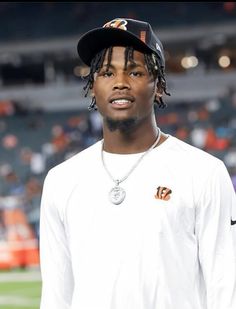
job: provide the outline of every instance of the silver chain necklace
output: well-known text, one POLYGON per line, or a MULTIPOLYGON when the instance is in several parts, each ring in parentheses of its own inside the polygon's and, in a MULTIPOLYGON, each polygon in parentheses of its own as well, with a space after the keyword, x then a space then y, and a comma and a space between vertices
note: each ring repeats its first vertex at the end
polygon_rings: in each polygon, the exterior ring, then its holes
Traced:
POLYGON ((105 169, 108 174, 114 183, 115 183, 115 187, 113 187, 109 193, 109 198, 112 203, 116 205, 118 205, 122 203, 124 201, 126 194, 125 190, 121 187, 119 186, 121 182, 122 182, 128 178, 128 177, 134 170, 145 156, 159 143, 161 136, 161 132, 160 128, 156 128, 158 129, 158 134, 156 139, 152 146, 145 152, 141 155, 137 161, 132 167, 129 171, 124 177, 120 179, 116 179, 112 176, 107 167, 104 160, 103 149, 104 140, 103 142, 102 140, 101 154, 102 162, 105 169))

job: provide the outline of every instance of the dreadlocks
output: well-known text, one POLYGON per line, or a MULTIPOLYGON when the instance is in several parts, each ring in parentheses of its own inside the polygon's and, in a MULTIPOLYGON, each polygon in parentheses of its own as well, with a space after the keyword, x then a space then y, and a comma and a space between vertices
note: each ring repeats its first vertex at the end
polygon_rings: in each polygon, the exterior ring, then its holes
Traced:
MULTIPOLYGON (((90 71, 88 75, 82 78, 87 79, 87 82, 83 89, 85 90, 85 97, 87 97, 89 90, 92 89, 94 81, 94 74, 100 71, 103 65, 106 53, 108 52, 108 59, 106 69, 108 71, 111 63, 113 48, 109 47, 110 48, 104 49, 96 54, 91 62, 90 71)), ((164 67, 161 63, 160 58, 155 54, 146 54, 145 52, 144 57, 145 61, 149 74, 153 75, 154 79, 160 84, 160 86, 166 95, 171 95, 167 92, 166 85, 164 67)), ((134 51, 133 47, 125 47, 125 64, 124 68, 127 69, 128 62, 134 63, 133 57, 134 51)), ((165 108, 167 105, 160 96, 159 101, 155 100, 159 108, 165 108)), ((95 109, 96 102, 94 97, 89 106, 89 110, 95 109)))

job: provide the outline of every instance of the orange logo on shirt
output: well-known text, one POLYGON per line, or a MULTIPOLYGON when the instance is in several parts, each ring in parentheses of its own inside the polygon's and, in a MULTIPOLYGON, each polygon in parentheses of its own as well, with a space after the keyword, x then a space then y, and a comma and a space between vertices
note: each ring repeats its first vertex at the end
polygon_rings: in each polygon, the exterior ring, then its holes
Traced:
POLYGON ((157 199, 159 199, 167 201, 169 200, 171 196, 170 195, 172 192, 172 190, 166 187, 161 187, 160 185, 157 189, 157 191, 155 197, 157 199))
POLYGON ((118 28, 123 30, 127 30, 126 24, 127 26, 127 21, 124 19, 115 19, 107 23, 102 27, 105 28, 118 28))

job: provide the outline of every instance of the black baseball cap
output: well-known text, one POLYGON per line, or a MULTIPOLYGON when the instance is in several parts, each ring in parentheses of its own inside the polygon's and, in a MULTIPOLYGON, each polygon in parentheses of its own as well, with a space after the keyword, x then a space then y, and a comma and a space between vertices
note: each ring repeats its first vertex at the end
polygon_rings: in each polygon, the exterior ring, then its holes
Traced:
POLYGON ((161 64, 164 68, 165 64, 164 53, 162 44, 155 34, 150 24, 146 22, 132 19, 124 18, 116 18, 111 21, 107 22, 103 27, 96 28, 89 31, 82 36, 79 41, 77 46, 77 50, 80 58, 86 65, 90 66, 92 60, 96 54, 102 50, 111 46, 131 46, 135 49, 139 51, 144 52, 154 53, 158 56, 161 61, 161 64))

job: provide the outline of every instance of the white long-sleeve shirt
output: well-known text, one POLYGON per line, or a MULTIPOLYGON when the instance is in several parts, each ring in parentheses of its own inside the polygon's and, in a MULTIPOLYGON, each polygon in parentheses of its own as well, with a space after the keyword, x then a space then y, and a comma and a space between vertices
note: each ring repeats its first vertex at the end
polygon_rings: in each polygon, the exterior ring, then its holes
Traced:
MULTIPOLYGON (((222 161, 169 135, 165 142, 148 153, 125 181, 119 185, 126 191, 126 198, 119 206, 111 203, 108 196, 114 184, 104 168, 101 158, 101 140, 97 143, 50 170, 45 180, 41 205, 40 234, 40 246, 41 268, 43 284, 40 309, 202 309, 236 309, 236 225, 231 225, 231 219, 236 221, 236 198, 230 177, 222 161)), ((141 154, 119 155, 105 152, 104 157, 107 167, 115 178, 123 177, 138 159, 141 154)))

